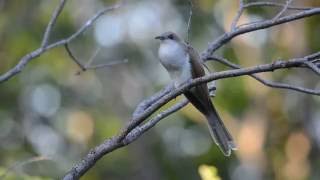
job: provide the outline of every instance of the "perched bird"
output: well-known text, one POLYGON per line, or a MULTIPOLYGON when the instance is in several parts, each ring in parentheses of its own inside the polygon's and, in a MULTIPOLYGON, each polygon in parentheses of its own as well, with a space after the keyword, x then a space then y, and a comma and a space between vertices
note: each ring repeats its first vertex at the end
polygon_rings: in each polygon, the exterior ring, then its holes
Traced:
MULTIPOLYGON (((161 41, 158 53, 160 60, 161 64, 165 67, 174 83, 175 87, 178 87, 185 83, 189 80, 200 77, 206 75, 202 65, 200 56, 191 46, 187 44, 174 33, 172 32, 166 32, 161 35, 154 38, 161 41)), ((210 99, 208 88, 206 84, 202 84, 191 88, 184 92, 184 96, 206 117, 210 131, 211 135, 216 143, 219 147, 225 156, 230 156, 232 150, 237 149, 230 134, 224 125, 212 103, 210 99)))

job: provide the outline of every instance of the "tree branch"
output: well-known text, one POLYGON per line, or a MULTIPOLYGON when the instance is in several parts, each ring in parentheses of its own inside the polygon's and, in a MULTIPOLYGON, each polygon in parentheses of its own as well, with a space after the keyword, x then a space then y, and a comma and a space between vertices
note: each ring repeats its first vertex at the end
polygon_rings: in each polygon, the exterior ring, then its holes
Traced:
POLYGON ((318 75, 320 76, 320 68, 316 65, 313 63, 309 61, 305 62, 305 63, 307 66, 308 67, 314 72, 318 75))
MULTIPOLYGON (((113 137, 107 140, 90 151, 88 155, 81 161, 77 164, 67 173, 63 179, 66 180, 78 179, 80 177, 92 167, 102 157, 106 154, 111 152, 132 142, 152 127, 158 122, 162 119, 186 105, 187 101, 185 100, 158 114, 153 119, 142 125, 141 124, 156 111, 171 100, 180 95, 186 90, 202 83, 206 83, 210 81, 221 79, 255 74, 257 73, 274 71, 280 69, 284 69, 296 67, 302 67, 306 61, 311 61, 319 56, 320 52, 301 58, 292 59, 287 61, 277 61, 273 63, 255 66, 247 68, 223 71, 222 72, 212 73, 206 76, 195 79, 187 83, 180 87, 168 92, 164 94, 163 93, 167 87, 159 93, 149 99, 158 99, 152 103, 147 103, 148 107, 140 114, 134 112, 134 115, 125 128, 121 131, 119 135, 113 137)), ((320 95, 320 93, 315 93, 316 95, 320 95)), ((144 107, 144 105, 140 105, 144 107)))
MULTIPOLYGON (((253 75, 249 75, 252 77, 263 84, 267 86, 272 88, 287 89, 308 94, 316 95, 320 95, 320 90, 315 90, 302 87, 298 86, 290 85, 285 83, 273 82, 272 81, 261 78, 258 76, 254 74, 251 74, 253 75)), ((215 60, 221 63, 234 69, 240 69, 242 68, 238 65, 231 62, 224 58, 216 56, 213 56, 209 57, 205 60, 215 60)), ((310 61, 305 62, 306 63, 310 61)))
POLYGON ((227 33, 224 34, 218 38, 214 41, 210 43, 209 44, 208 48, 203 52, 201 54, 202 59, 206 59, 206 58, 211 56, 216 50, 231 40, 235 37, 240 35, 243 34, 259 30, 264 29, 296 20, 320 14, 320 8, 312 8, 314 9, 306 10, 301 12, 286 16, 280 18, 275 21, 269 20, 239 28, 237 30, 227 33))
POLYGON ((189 42, 189 39, 191 27, 191 23, 193 12, 193 5, 192 0, 189 0, 190 9, 189 12, 189 16, 187 24, 187 36, 186 41, 189 42))
POLYGON ((56 22, 58 17, 61 13, 65 5, 66 1, 67 0, 61 0, 59 4, 56 9, 55 9, 49 22, 46 29, 42 40, 41 46, 43 49, 46 45, 47 46, 48 41, 50 37, 52 29, 56 22))
POLYGON ((125 63, 129 62, 127 61, 129 60, 125 59, 121 61, 115 61, 102 64, 95 65, 91 65, 91 64, 100 50, 100 48, 98 48, 90 58, 86 64, 84 65, 74 56, 70 48, 69 47, 68 43, 64 45, 67 52, 71 59, 79 66, 81 70, 76 73, 78 75, 82 72, 86 71, 90 69, 98 69, 106 67, 110 67, 111 66, 120 64, 125 63))
MULTIPOLYGON (((243 6, 244 8, 248 8, 256 6, 264 6, 277 7, 281 7, 285 6, 285 4, 272 2, 252 2, 248 3, 243 6)), ((302 7, 290 6, 289 4, 288 9, 291 10, 309 10, 314 8, 312 7, 302 7)))
MULTIPOLYGON (((228 62, 226 64, 236 69, 212 73, 201 78, 194 79, 180 87, 173 89, 168 86, 158 93, 139 104, 127 125, 121 130, 119 134, 112 137, 94 148, 65 175, 63 179, 78 179, 94 166, 95 163, 106 154, 111 152, 132 142, 152 127, 162 119, 182 108, 189 102, 184 100, 158 114, 153 118, 144 124, 142 123, 160 108, 176 97, 180 95, 186 90, 197 85, 215 80, 248 75, 253 77, 265 85, 272 87, 290 89, 310 94, 320 95, 319 90, 315 90, 307 89, 286 84, 271 82, 256 76, 256 73, 268 72, 280 69, 307 67, 315 72, 319 75, 319 69, 316 63, 320 56, 320 52, 301 58, 292 59, 285 61, 277 61, 273 63, 254 66, 253 67, 243 68, 228 62)), ((296 20, 320 14, 320 8, 307 8, 293 7, 288 4, 292 1, 288 0, 286 4, 263 2, 259 2, 244 4, 240 2, 240 8, 231 26, 231 31, 224 34, 209 44, 207 49, 200 55, 204 59, 213 58, 212 54, 218 49, 236 37, 243 34, 271 27, 296 20), (254 7, 252 6, 278 6, 283 8, 274 19, 251 24, 241 27, 237 27, 237 23, 240 18, 244 8, 254 7), (286 9, 303 10, 294 14, 281 17, 286 9)), ((53 13, 44 34, 41 45, 39 48, 22 57, 16 65, 0 76, 0 83, 6 81, 22 71, 23 68, 32 60, 53 48, 64 45, 71 58, 83 69, 87 67, 81 64, 72 54, 68 46, 69 43, 89 28, 90 28, 95 21, 105 13, 120 7, 122 3, 118 3, 112 6, 104 8, 98 12, 92 17, 75 32, 68 37, 49 44, 48 43, 51 33, 57 19, 62 11, 65 4, 66 0, 61 0, 59 4, 53 13)))
POLYGON ((284 5, 282 9, 272 20, 273 21, 275 21, 281 17, 285 12, 285 10, 286 12, 288 8, 292 1, 293 0, 287 0, 285 5, 284 5))
MULTIPOLYGON (((92 17, 75 32, 68 37, 47 45, 45 47, 41 47, 27 54, 19 60, 19 62, 12 68, 0 76, 0 83, 1 83, 8 80, 16 75, 21 72, 26 65, 32 60, 38 57, 49 50, 53 48, 67 44, 76 38, 89 28, 97 19, 106 13, 110 11, 114 10, 118 8, 122 5, 121 1, 113 6, 109 6, 104 8, 98 12, 92 17)), ((45 34, 44 38, 49 37, 52 27, 54 24, 55 20, 52 19, 57 19, 63 7, 60 3, 57 9, 56 8, 56 13, 54 13, 51 19, 52 23, 51 22, 52 25, 49 24, 47 29, 49 33, 45 33, 45 34), (56 18, 55 16, 57 14, 56 18)), ((65 1, 60 1, 63 2, 65 1)), ((45 41, 44 39, 43 42, 45 41)))
POLYGON ((237 24, 240 19, 241 16, 244 10, 244 5, 243 0, 239 0, 239 7, 237 13, 232 22, 231 27, 231 31, 235 31, 237 28, 237 24))
POLYGON ((67 52, 70 58, 80 67, 82 71, 86 71, 86 67, 83 65, 82 64, 73 54, 69 47, 68 43, 67 43, 64 45, 67 52))
MULTIPOLYGON (((143 124, 142 123, 160 108, 171 100, 180 95, 186 90, 196 85, 214 80, 241 76, 246 75, 252 76, 265 85, 272 87, 296 90, 297 91, 316 95, 320 95, 320 90, 313 90, 280 83, 275 83, 258 77, 254 73, 268 72, 280 69, 284 69, 296 67, 305 67, 307 62, 315 61, 320 56, 320 52, 301 58, 292 59, 287 61, 279 61, 269 64, 260 65, 248 68, 239 69, 240 67, 232 65, 231 67, 236 68, 235 70, 231 70, 214 73, 210 73, 209 75, 195 79, 188 83, 176 89, 172 89, 168 86, 153 96, 143 101, 139 104, 134 112, 132 117, 127 125, 123 128, 119 134, 107 140, 90 151, 90 153, 85 157, 66 174, 64 180, 77 179, 85 173, 102 157, 106 154, 131 143, 152 127, 162 119, 185 106, 188 102, 186 99, 181 102, 156 115, 154 118, 143 124)), ((254 31, 267 28, 281 24, 315 15, 320 14, 320 8, 316 8, 310 9, 293 7, 289 6, 289 1, 286 5, 274 3, 261 3, 242 5, 245 8, 262 5, 269 6, 280 6, 286 9, 304 10, 305 11, 291 15, 280 17, 284 10, 282 10, 280 15, 272 20, 268 20, 258 23, 235 29, 237 22, 240 18, 242 11, 238 11, 237 15, 234 19, 232 24, 231 32, 226 33, 213 42, 209 44, 207 50, 203 52, 201 57, 204 59, 210 58, 213 53, 219 48, 237 36, 254 31)))

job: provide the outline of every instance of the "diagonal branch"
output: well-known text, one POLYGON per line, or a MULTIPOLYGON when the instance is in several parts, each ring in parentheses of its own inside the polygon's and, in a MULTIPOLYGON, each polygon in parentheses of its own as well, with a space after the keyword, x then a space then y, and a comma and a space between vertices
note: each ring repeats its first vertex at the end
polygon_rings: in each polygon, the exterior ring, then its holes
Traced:
MULTIPOLYGON (((293 90, 299 92, 315 95, 320 95, 320 90, 315 90, 297 86, 291 85, 285 83, 273 82, 269 80, 264 79, 254 74, 251 74, 253 75, 249 75, 252 77, 263 84, 269 87, 273 88, 286 89, 293 90)), ((225 65, 235 69, 240 69, 242 68, 238 65, 231 62, 224 58, 216 56, 213 56, 209 57, 205 60, 215 60, 225 65)), ((306 64, 308 62, 307 60, 306 64)))
POLYGON ((189 42, 189 38, 191 29, 191 23, 193 12, 193 5, 192 0, 189 0, 190 9, 189 12, 189 16, 187 24, 187 36, 186 41, 189 42))
POLYGON ((239 7, 237 13, 232 22, 231 27, 231 31, 235 31, 237 28, 238 21, 239 21, 242 14, 244 10, 244 4, 243 0, 239 0, 239 7))
MULTIPOLYGON (((64 179, 78 179, 94 166, 95 163, 106 154, 111 152, 132 142, 162 119, 185 106, 188 102, 185 100, 171 107, 157 115, 149 121, 143 124, 143 122, 164 105, 176 97, 180 95, 186 90, 202 83, 207 83, 214 80, 229 78, 247 75, 253 76, 257 73, 274 71, 280 69, 307 67, 314 69, 313 65, 317 66, 315 63, 319 58, 320 52, 300 58, 293 59, 285 61, 277 61, 273 63, 260 65, 247 68, 236 69, 213 73, 203 77, 195 79, 178 88, 168 90, 164 89, 154 96, 143 102, 138 106, 128 124, 121 130, 119 134, 112 137, 94 148, 65 175, 64 179)), ((51 49, 56 47, 65 45, 67 52, 72 54, 67 44, 76 38, 89 28, 90 28, 95 21, 105 13, 120 7, 122 3, 118 3, 112 6, 104 8, 98 12, 92 17, 75 32, 67 37, 50 44, 48 42, 53 27, 58 17, 62 10, 66 0, 61 0, 59 5, 53 14, 46 30, 40 47, 21 58, 17 65, 0 76, 0 83, 5 81, 13 77, 20 72, 27 64, 27 63, 51 49)), ((282 13, 274 20, 268 20, 243 27, 239 27, 232 31, 224 34, 214 41, 210 43, 207 49, 202 54, 203 59, 209 58, 214 52, 237 36, 254 31, 271 27, 292 21, 320 14, 320 8, 314 8, 310 9, 293 7, 288 4, 266 3, 265 4, 260 3, 243 5, 244 8, 261 5, 270 6, 280 6, 284 9, 304 10, 294 14, 281 17, 282 13)), ((289 86, 281 83, 277 84, 257 77, 256 79, 267 85, 281 88, 280 85, 284 87, 289 86)), ((319 90, 311 90, 302 92, 316 95, 320 95, 319 90)), ((235 26, 241 15, 242 11, 238 17, 235 17, 235 26)), ((79 62, 79 66, 86 67, 79 62)), ((288 87, 285 89, 291 89, 288 87)), ((297 88, 293 90, 298 90, 297 88)))
POLYGON ((42 40, 41 46, 43 49, 46 45, 47 46, 51 33, 52 29, 56 22, 58 17, 61 13, 65 5, 66 1, 67 0, 61 0, 59 4, 55 10, 54 11, 48 24, 46 29, 42 40))
POLYGON ((305 62, 305 63, 307 66, 308 67, 314 72, 319 75, 320 75, 320 68, 316 65, 313 63, 309 61, 305 62))
POLYGON ((201 54, 202 59, 206 59, 206 57, 209 57, 218 49, 237 36, 254 31, 255 31, 268 28, 274 26, 286 23, 292 21, 312 16, 320 14, 320 8, 312 8, 314 9, 307 10, 291 15, 285 16, 280 18, 275 21, 269 20, 263 21, 263 22, 250 25, 240 28, 239 28, 235 31, 230 32, 224 34, 218 38, 214 41, 210 43, 209 44, 208 48, 201 54))
POLYGON ((125 59, 121 61, 115 61, 107 63, 95 65, 91 65, 92 61, 93 61, 97 54, 100 50, 100 48, 97 49, 85 65, 82 64, 73 54, 70 48, 69 47, 68 43, 64 45, 67 52, 71 59, 79 66, 81 70, 76 73, 78 75, 82 72, 86 71, 90 69, 98 69, 112 66, 124 63, 127 63, 128 61, 129 60, 125 59))
MULTIPOLYGON (((187 102, 183 101, 162 112, 146 123, 142 124, 149 117, 165 104, 174 98, 182 94, 186 90, 196 85, 219 79, 235 77, 246 75, 253 75, 256 73, 274 71, 280 69, 284 69, 298 67, 306 67, 305 62, 310 61, 314 61, 318 58, 320 53, 316 53, 305 57, 293 59, 286 61, 279 61, 269 64, 260 65, 248 68, 237 69, 213 73, 203 77, 195 79, 184 85, 171 91, 162 90, 154 96, 146 100, 139 104, 128 124, 123 128, 119 134, 107 140, 94 148, 79 162, 65 175, 64 179, 66 180, 79 178, 91 168, 92 168, 97 161, 105 155, 132 142, 153 126, 163 118, 183 107, 187 102)), ((224 45, 237 36, 254 31, 267 28, 292 21, 320 14, 320 8, 315 8, 311 9, 303 9, 304 11, 295 14, 282 17, 274 21, 270 20, 265 21, 252 25, 247 26, 225 34, 221 36, 215 41, 209 44, 207 50, 202 53, 202 58, 210 57, 216 50, 224 45)), ((304 91, 310 94, 320 95, 319 90, 304 91)), ((279 84, 274 83, 261 79, 266 84, 272 87, 274 85, 278 86, 279 84)), ((293 9, 288 4, 288 9, 293 9)), ((285 5, 281 5, 282 8, 285 5)))
POLYGON ((69 36, 69 37, 59 40, 44 47, 41 47, 27 54, 21 58, 17 64, 6 72, 1 75, 0 76, 0 83, 1 83, 8 80, 16 75, 21 72, 28 63, 32 60, 38 57, 49 50, 53 48, 67 44, 76 38, 80 35, 90 27, 91 27, 94 22, 100 17, 106 13, 110 11, 114 10, 118 8, 122 5, 121 0, 120 3, 114 4, 116 5, 106 7, 101 10, 92 17, 84 24, 74 33, 69 36))
POLYGON ((287 10, 289 6, 292 2, 294 0, 287 0, 285 5, 284 5, 282 9, 272 20, 273 21, 275 21, 283 15, 287 10))
MULTIPOLYGON (((246 4, 242 7, 247 8, 257 6, 264 6, 277 7, 281 7, 285 6, 285 4, 273 2, 251 2, 246 4)), ((289 5, 287 9, 292 10, 309 10, 314 8, 312 7, 301 7, 291 6, 289 5)))
MULTIPOLYGON (((320 54, 320 52, 301 58, 291 59, 287 61, 277 61, 273 63, 269 64, 260 65, 252 67, 225 71, 214 73, 209 74, 209 75, 194 79, 190 82, 178 88, 166 95, 159 99, 156 105, 154 104, 149 107, 144 113, 131 120, 130 122, 121 132, 118 139, 117 139, 120 143, 130 131, 140 124, 160 107, 166 104, 167 102, 183 93, 186 90, 196 85, 203 83, 207 83, 214 80, 234 77, 246 75, 256 74, 257 73, 274 71, 280 69, 284 69, 296 67, 302 67, 306 61, 309 61, 313 57, 320 54)), ((318 93, 314 92, 314 94, 319 95, 318 93)))
POLYGON ((64 45, 67 52, 71 59, 80 67, 82 71, 86 71, 86 67, 83 65, 82 64, 73 54, 71 51, 71 49, 69 47, 68 43, 64 45))
MULTIPOLYGON (((120 134, 108 139, 101 144, 92 149, 89 153, 68 172, 66 174, 63 179, 68 180, 78 179, 84 174, 91 168, 93 167, 96 162, 106 154, 111 152, 128 144, 132 142, 153 126, 158 122, 165 117, 181 108, 187 104, 187 101, 183 101, 162 112, 154 117, 153 119, 142 125, 141 124, 156 111, 161 107, 174 98, 182 94, 186 90, 194 86, 214 80, 235 77, 246 75, 251 75, 256 73, 274 71, 279 69, 283 69, 303 66, 306 61, 309 61, 317 57, 320 53, 316 53, 305 57, 293 59, 285 61, 277 61, 273 63, 255 66, 247 68, 237 69, 224 71, 210 74, 206 76, 195 79, 184 85, 169 92, 164 95, 160 93, 162 97, 155 99, 159 99, 147 107, 143 112, 139 114, 135 114, 124 129, 120 133, 120 134)), ((159 97, 159 93, 155 95, 159 97)), ((315 94, 320 96, 320 93, 315 94)))

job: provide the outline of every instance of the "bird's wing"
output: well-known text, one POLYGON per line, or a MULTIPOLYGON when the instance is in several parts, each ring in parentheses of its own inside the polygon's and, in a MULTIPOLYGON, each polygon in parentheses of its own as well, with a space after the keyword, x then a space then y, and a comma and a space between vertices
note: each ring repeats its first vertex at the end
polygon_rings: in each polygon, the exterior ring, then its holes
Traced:
MULTIPOLYGON (((209 94, 208 88, 206 84, 200 84, 191 89, 185 93, 185 95, 194 106, 200 111, 205 114, 208 114, 211 110, 211 106, 212 106, 209 94)), ((190 46, 186 45, 186 49, 189 55, 189 61, 191 65, 191 71, 193 80, 195 78, 201 77, 205 75, 205 72, 202 65, 200 56, 199 55, 196 50, 195 50, 190 46)))
MULTIPOLYGON (((208 121, 210 132, 213 138, 216 143, 220 148, 224 154, 224 155, 229 156, 232 150, 238 149, 233 141, 231 134, 227 130, 213 105, 210 99, 208 88, 206 84, 202 84, 197 86, 184 93, 190 102, 201 112, 205 115, 208 121)), ((188 53, 189 53, 192 72, 192 77, 197 78, 205 75, 205 73, 201 61, 200 57, 196 51, 192 47, 188 46, 188 53)))

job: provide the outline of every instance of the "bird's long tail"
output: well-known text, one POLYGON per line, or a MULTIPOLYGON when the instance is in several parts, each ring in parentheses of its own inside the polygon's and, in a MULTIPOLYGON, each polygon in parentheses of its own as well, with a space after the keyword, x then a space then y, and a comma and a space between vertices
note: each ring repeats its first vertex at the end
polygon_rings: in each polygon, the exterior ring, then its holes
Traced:
POLYGON ((225 156, 230 156, 232 150, 236 150, 237 148, 232 138, 232 137, 228 131, 225 127, 217 112, 213 106, 212 107, 212 111, 206 115, 207 121, 208 119, 208 124, 210 132, 211 135, 215 142, 219 147, 225 156))

